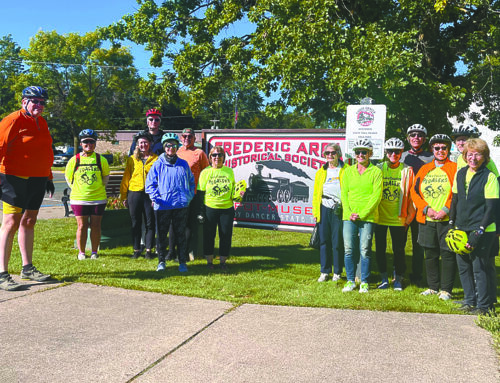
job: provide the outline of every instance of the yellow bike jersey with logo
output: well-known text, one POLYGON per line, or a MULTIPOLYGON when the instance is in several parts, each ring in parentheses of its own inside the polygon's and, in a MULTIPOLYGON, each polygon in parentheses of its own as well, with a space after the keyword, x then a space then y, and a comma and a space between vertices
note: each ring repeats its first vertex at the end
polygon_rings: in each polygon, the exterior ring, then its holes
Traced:
POLYGON ((80 164, 75 173, 74 170, 77 156, 73 156, 69 161, 65 170, 65 175, 66 181, 71 188, 70 203, 81 204, 98 204, 107 202, 105 186, 102 181, 102 178, 110 174, 108 162, 104 156, 100 155, 102 174, 97 164, 96 154, 92 153, 90 157, 80 156, 80 164))
MULTIPOLYGON (((451 187, 447 174, 441 168, 435 168, 426 175, 422 181, 422 185, 421 188, 424 200, 428 203, 429 207, 436 211, 440 211, 445 206, 451 187)), ((426 221, 437 221, 439 220, 434 220, 426 216, 426 221)), ((448 219, 447 214, 443 221, 448 219)))
POLYGON ((227 209, 233 207, 233 197, 235 184, 234 173, 232 169, 225 166, 216 169, 210 166, 206 168, 201 172, 198 185, 198 190, 205 191, 205 195, 204 202, 206 206, 215 209, 227 209))
POLYGON ((387 165, 382 167, 383 186, 382 187, 382 199, 378 207, 379 219, 377 223, 381 225, 390 226, 404 226, 405 218, 398 217, 399 213, 399 203, 401 187, 400 188, 401 178, 401 174, 404 164, 401 162, 397 168, 391 168, 387 165))

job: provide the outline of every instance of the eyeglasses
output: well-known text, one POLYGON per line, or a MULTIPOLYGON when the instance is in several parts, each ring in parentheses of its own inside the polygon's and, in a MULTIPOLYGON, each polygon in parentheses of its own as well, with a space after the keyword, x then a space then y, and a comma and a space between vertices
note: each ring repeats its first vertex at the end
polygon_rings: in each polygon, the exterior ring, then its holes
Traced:
POLYGON ((325 151, 324 154, 325 156, 330 155, 331 155, 335 156, 337 153, 337 151, 325 151))
POLYGON ((435 151, 447 151, 448 149, 448 147, 446 146, 434 146, 433 149, 435 151))
POLYGON ((211 157, 215 158, 220 157, 224 157, 224 153, 213 153, 212 152, 211 157))
POLYGON ((413 138, 417 137, 422 138, 423 138, 426 136, 422 133, 418 133, 414 132, 416 133, 410 133, 409 136, 413 138))
POLYGON ((33 104, 38 105, 44 106, 46 105, 46 101, 43 100, 31 99, 30 100, 33 104))
POLYGON ((97 142, 93 140, 88 139, 90 140, 82 140, 81 142, 84 144, 94 144, 97 142))
POLYGON ((401 150, 397 149, 387 149, 386 152, 387 150, 387 154, 400 154, 401 152, 401 150))
POLYGON ((185 134, 187 135, 182 135, 181 137, 185 139, 191 139, 195 136, 191 135, 185 134))
POLYGON ((148 119, 146 120, 151 121, 158 122, 162 120, 160 118, 156 118, 148 117, 148 119))
POLYGON ((368 153, 368 151, 366 150, 356 150, 354 151, 355 155, 367 155, 368 153))
POLYGON ((165 143, 165 148, 176 148, 179 146, 176 144, 171 144, 167 143, 166 145, 165 143))

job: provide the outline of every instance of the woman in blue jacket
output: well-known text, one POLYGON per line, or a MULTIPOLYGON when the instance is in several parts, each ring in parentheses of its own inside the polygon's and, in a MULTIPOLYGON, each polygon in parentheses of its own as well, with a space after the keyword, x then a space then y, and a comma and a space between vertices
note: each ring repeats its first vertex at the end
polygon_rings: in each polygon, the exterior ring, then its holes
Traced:
POLYGON ((176 155, 179 144, 179 140, 177 135, 173 133, 165 133, 162 138, 162 143, 165 153, 154 163, 149 172, 146 181, 145 189, 153 203, 157 232, 157 250, 159 261, 156 271, 165 271, 165 263, 168 232, 170 224, 173 226, 178 250, 179 266, 179 272, 187 272, 187 247, 185 231, 188 215, 188 205, 194 196, 195 186, 194 177, 187 162, 176 155))

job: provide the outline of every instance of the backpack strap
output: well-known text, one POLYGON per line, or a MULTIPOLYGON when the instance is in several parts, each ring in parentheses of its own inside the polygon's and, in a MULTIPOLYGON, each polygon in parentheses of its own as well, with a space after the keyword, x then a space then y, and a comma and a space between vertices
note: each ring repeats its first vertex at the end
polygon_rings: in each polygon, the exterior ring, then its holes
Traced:
MULTIPOLYGON (((75 163, 75 164, 72 176, 71 184, 73 184, 74 180, 74 176, 77 170, 80 166, 80 153, 77 153, 75 157, 76 158, 75 163)), ((100 154, 96 153, 96 164, 98 167, 101 173, 101 177, 102 175, 102 171, 101 158, 100 154)))

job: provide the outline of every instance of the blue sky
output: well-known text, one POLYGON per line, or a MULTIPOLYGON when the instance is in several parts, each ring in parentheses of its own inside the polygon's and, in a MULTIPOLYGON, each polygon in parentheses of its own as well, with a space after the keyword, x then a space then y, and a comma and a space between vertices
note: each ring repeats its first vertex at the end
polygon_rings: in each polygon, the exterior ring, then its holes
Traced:
MULTIPOLYGON (((134 13, 138 6, 136 0, 89 0, 79 1, 47 0, 36 2, 23 2, 0 0, 2 15, 0 25, 0 36, 11 34, 14 41, 23 48, 27 48, 30 40, 39 30, 48 31, 54 30, 61 35, 72 32, 83 34, 94 30, 99 26, 106 26, 121 19, 122 15, 134 13)), ((124 42, 124 45, 129 46, 135 58, 135 65, 143 76, 146 72, 160 71, 149 66, 149 53, 144 51, 144 49, 129 42, 124 42)))

